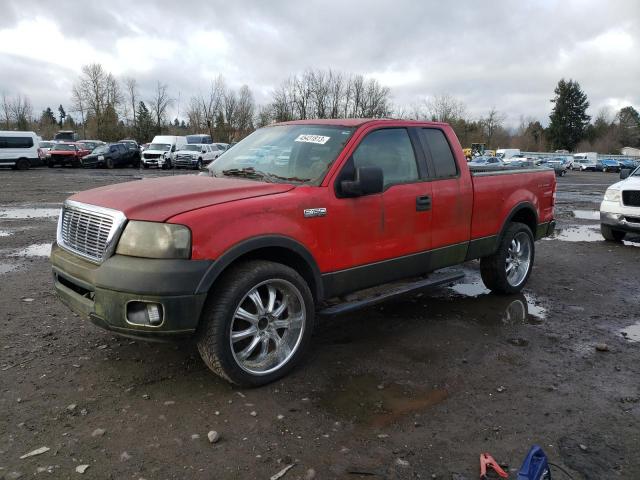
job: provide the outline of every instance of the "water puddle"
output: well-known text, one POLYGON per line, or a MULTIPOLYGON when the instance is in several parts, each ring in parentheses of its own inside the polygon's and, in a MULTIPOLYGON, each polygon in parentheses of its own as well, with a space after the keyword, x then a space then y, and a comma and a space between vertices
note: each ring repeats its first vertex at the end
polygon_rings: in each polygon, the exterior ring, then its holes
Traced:
POLYGON ((599 221, 600 219, 600 215, 599 211, 595 210, 573 210, 573 213, 574 217, 578 219, 593 220, 599 221))
POLYGON ((34 244, 27 247, 19 250, 11 254, 11 256, 25 257, 46 257, 50 256, 51 252, 51 245, 49 242, 44 244, 34 244))
POLYGON ((625 328, 621 330, 621 334, 628 340, 632 342, 640 342, 640 322, 638 322, 625 328))
POLYGON ((387 426, 410 414, 423 411, 430 407, 445 401, 449 397, 446 389, 420 390, 396 383, 386 384, 370 374, 355 376, 340 376, 332 379, 330 383, 331 387, 322 397, 320 403, 329 412, 335 416, 359 424, 379 428, 387 426))
POLYGON ((0 263, 0 275, 8 273, 17 270, 18 266, 18 265, 7 263, 0 263))
POLYGON ((599 226, 589 225, 584 225, 580 226, 573 226, 557 229, 552 236, 545 238, 549 240, 553 239, 557 240, 573 242, 587 242, 604 241, 599 229, 599 226))
POLYGON ((20 207, 16 208, 0 208, 0 219, 6 219, 17 220, 39 218, 57 218, 60 213, 60 208, 41 208, 20 207))
MULTIPOLYGON (((481 280, 471 282, 454 284, 448 288, 460 296, 472 299, 477 299, 476 311, 492 310, 500 317, 503 323, 508 325, 529 323, 530 324, 539 324, 547 317, 547 312, 545 308, 537 304, 535 297, 529 293, 525 294, 519 294, 507 297, 494 295, 484 285, 481 280)), ((459 298, 456 303, 460 303, 459 298)))

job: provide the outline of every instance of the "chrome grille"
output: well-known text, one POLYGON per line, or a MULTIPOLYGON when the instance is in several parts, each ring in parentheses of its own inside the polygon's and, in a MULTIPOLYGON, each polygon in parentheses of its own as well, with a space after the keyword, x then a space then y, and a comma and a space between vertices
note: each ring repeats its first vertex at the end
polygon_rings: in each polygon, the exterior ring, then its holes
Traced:
POLYGON ((66 202, 62 211, 58 227, 58 243, 64 248, 95 262, 101 262, 112 253, 109 249, 115 236, 125 222, 125 216, 119 211, 73 202, 66 202))

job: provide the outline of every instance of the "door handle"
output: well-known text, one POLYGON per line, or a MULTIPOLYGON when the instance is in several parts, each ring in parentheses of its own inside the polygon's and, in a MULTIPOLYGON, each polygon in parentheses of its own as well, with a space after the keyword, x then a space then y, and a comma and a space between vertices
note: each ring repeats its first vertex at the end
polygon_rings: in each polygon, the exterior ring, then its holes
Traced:
POLYGON ((431 210, 432 201, 430 196, 426 195, 422 196, 418 196, 416 199, 416 210, 419 211, 427 211, 431 210))

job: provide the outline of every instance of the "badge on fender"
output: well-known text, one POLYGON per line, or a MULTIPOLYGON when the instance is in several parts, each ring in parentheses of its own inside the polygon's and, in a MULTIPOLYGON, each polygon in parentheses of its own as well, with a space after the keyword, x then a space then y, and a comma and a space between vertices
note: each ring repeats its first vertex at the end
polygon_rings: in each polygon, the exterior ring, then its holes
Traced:
POLYGON ((327 209, 323 207, 319 208, 315 208, 305 209, 304 212, 304 216, 305 218, 318 217, 326 216, 327 212, 327 209))

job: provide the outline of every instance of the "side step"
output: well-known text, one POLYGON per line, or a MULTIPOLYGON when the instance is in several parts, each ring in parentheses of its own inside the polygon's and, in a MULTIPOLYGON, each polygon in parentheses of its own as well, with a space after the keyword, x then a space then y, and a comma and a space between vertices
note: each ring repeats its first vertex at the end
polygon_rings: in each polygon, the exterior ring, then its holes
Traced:
POLYGON ((369 306, 383 302, 391 298, 426 288, 441 286, 456 282, 465 277, 464 272, 448 270, 431 274, 426 278, 422 278, 416 281, 410 282, 397 282, 375 287, 350 294, 344 302, 339 303, 328 306, 318 312, 322 316, 330 316, 344 314, 369 306))

